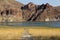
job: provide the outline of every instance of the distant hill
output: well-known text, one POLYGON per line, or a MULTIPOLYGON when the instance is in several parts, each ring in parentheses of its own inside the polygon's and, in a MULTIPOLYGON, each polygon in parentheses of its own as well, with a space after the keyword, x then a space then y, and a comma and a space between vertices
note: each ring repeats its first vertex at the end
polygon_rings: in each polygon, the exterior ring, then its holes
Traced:
POLYGON ((23 9, 21 10, 25 10, 23 12, 24 18, 25 20, 30 21, 56 21, 60 20, 60 12, 55 8, 49 4, 48 3, 40 5, 36 5, 32 3, 30 3, 28 4, 21 8, 23 9))
POLYGON ((2 9, 7 8, 8 9, 9 8, 13 8, 11 7, 15 8, 16 7, 17 8, 23 6, 23 4, 18 2, 14 0, 0 0, 0 8, 4 8, 2 9))
POLYGON ((0 15, 0 21, 4 21, 3 22, 7 20, 12 22, 13 20, 13 22, 20 21, 21 21, 22 17, 22 12, 21 8, 24 4, 18 2, 14 0, 0 0, 0 13, 1 17, 0 15))
POLYGON ((17 0, 0 0, 0 22, 16 22, 29 21, 60 21, 60 7, 54 7, 49 4, 49 3, 38 5, 35 4, 31 2, 25 5, 21 3, 16 1, 17 0))

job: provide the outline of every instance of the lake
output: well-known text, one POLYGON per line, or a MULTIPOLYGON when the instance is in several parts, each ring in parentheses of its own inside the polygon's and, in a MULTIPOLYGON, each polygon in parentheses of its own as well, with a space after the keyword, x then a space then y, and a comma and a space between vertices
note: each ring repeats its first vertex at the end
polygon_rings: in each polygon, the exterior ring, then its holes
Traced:
POLYGON ((1 25, 6 26, 28 26, 26 27, 31 26, 40 26, 38 27, 43 26, 54 27, 60 27, 60 21, 55 21, 57 22, 1 22, 0 25, 3 26, 1 25))

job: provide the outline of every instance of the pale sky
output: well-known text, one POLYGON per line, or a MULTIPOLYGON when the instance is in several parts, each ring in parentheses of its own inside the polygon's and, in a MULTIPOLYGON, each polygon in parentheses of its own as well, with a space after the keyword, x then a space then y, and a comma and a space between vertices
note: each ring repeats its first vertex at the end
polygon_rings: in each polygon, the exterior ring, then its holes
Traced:
POLYGON ((60 6, 60 0, 18 0, 16 1, 20 2, 24 4, 29 4, 27 3, 32 2, 36 4, 40 5, 44 3, 49 3, 51 5, 56 6, 60 6))

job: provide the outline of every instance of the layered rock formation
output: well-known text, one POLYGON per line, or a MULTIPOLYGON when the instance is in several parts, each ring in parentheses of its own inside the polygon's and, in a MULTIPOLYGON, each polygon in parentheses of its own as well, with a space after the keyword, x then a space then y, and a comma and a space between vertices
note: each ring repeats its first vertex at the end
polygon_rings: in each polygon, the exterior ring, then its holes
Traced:
POLYGON ((4 21, 13 22, 18 22, 23 20, 22 15, 21 6, 22 8, 23 4, 18 2, 14 0, 0 0, 0 22, 6 22, 4 21))
POLYGON ((54 8, 54 7, 47 3, 45 4, 40 5, 36 5, 32 3, 30 3, 26 5, 21 8, 23 11, 23 18, 27 21, 59 21, 60 20, 60 16, 59 18, 60 15, 60 12, 54 8))
POLYGON ((35 4, 31 2, 26 5, 25 5, 14 0, 0 0, 0 22, 16 22, 29 21, 60 21, 60 11, 56 9, 58 8, 54 7, 47 3, 46 4, 38 5, 35 4))

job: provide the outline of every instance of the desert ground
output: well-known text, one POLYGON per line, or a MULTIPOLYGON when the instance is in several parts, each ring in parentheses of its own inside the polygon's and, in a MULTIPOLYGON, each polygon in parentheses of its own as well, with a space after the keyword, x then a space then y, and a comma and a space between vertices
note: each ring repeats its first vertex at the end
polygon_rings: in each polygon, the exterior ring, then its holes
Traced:
POLYGON ((11 39, 20 39, 22 37, 23 33, 25 30, 23 29, 27 29, 32 36, 49 36, 47 37, 53 36, 60 37, 60 28, 55 28, 43 27, 32 27, 34 26, 30 27, 19 27, 7 26, 2 27, 1 25, 0 30, 0 40, 11 39))

